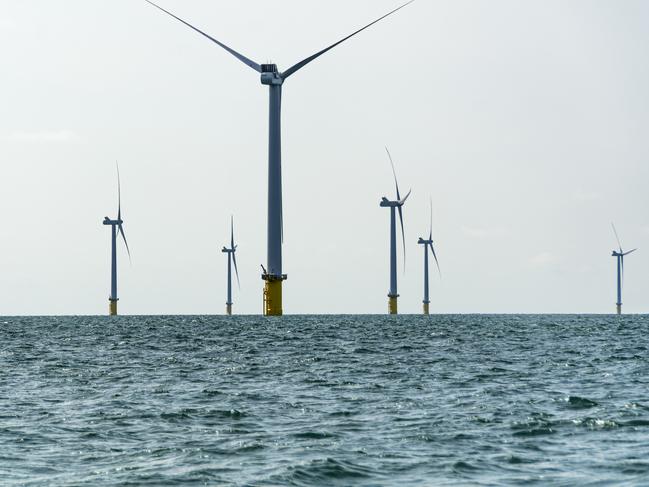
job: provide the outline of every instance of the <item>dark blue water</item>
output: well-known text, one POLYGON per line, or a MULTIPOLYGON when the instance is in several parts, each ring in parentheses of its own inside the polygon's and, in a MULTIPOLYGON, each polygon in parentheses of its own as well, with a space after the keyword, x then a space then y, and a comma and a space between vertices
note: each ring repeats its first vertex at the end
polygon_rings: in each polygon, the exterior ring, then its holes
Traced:
POLYGON ((323 486, 444 485, 649 485, 649 318, 598 316, 505 316, 377 317, 373 316, 297 317, 278 319, 243 317, 0 318, 0 485, 319 485, 323 486))

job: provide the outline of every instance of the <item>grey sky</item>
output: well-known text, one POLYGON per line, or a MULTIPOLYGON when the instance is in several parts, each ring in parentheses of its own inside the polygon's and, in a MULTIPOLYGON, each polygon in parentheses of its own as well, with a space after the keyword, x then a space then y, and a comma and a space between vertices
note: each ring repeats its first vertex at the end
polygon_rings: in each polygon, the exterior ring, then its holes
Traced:
MULTIPOLYGON (((400 312, 420 312, 422 296, 422 251, 416 240, 427 233, 429 195, 434 199, 434 231, 444 279, 431 279, 431 312, 614 312, 615 296, 614 238, 609 224, 614 219, 625 247, 641 249, 626 260, 625 312, 649 312, 649 192, 649 90, 649 3, 642 0, 419 1, 315 61, 286 82, 283 102, 284 260, 289 279, 283 286, 286 313, 381 313, 387 311, 389 211, 378 207, 381 195, 393 196, 392 176, 383 146, 391 147, 402 189, 414 189, 404 209, 407 244, 406 274, 399 272, 400 312)), ((267 94, 257 74, 202 37, 139 0, 2 0, 0 19, 0 207, 4 216, 0 242, 0 314, 106 314, 109 289, 109 231, 100 221, 116 212, 115 159, 121 164, 125 228, 133 256, 133 267, 120 247, 119 288, 121 313, 223 313, 226 260, 220 249, 228 240, 229 215, 234 213, 242 287, 234 296, 236 313, 261 313, 260 264, 265 262, 267 141, 267 94)), ((162 5, 255 60, 286 68, 398 5, 394 0, 264 1, 159 0, 162 5)))

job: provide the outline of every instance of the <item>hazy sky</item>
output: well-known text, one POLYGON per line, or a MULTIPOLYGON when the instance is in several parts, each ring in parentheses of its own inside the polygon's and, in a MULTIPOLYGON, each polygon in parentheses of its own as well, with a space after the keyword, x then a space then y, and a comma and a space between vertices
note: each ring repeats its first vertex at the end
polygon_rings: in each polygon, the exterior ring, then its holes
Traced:
MULTIPOLYGON (((285 82, 283 99, 284 265, 289 277, 283 288, 286 313, 382 313, 387 311, 389 210, 378 207, 381 196, 395 196, 385 144, 392 150, 402 190, 414 189, 404 209, 407 250, 406 275, 399 271, 400 312, 421 311, 423 254, 416 240, 428 232, 428 198, 434 199, 434 235, 444 278, 431 274, 432 312, 614 312, 616 263, 610 254, 616 243, 609 224, 615 220, 625 248, 640 247, 626 262, 625 312, 649 312, 649 62, 649 3, 644 0, 420 0, 317 60, 285 82)), ((0 206, 3 215, 0 245, 0 314, 106 314, 109 289, 109 228, 102 225, 103 216, 116 217, 115 160, 121 164, 123 218, 134 262, 130 267, 123 246, 119 250, 119 290, 121 314, 216 313, 224 312, 226 259, 219 249, 229 241, 229 216, 234 213, 242 291, 234 293, 235 313, 261 313, 260 264, 266 261, 267 88, 260 85, 259 75, 204 38, 140 0, 0 0, 0 206)), ((274 61, 282 70, 395 7, 400 0, 261 1, 159 0, 160 4, 258 62, 274 61)))

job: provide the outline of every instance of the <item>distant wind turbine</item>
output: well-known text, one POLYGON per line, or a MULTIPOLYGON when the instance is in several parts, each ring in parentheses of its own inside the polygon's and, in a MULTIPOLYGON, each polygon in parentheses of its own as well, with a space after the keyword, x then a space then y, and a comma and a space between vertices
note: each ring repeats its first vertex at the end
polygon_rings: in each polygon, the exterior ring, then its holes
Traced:
POLYGON ((339 41, 299 62, 285 71, 280 73, 275 64, 259 64, 242 55, 226 45, 159 6, 149 0, 144 0, 205 37, 225 50, 249 67, 261 74, 261 84, 269 86, 269 119, 268 198, 267 269, 261 276, 265 282, 264 291, 264 315, 283 315, 282 296, 282 283, 287 277, 282 271, 283 214, 282 205, 281 150, 281 117, 282 85, 288 77, 333 48, 414 1, 411 0, 339 41))
POLYGON ((419 238, 418 244, 424 245, 424 288, 423 311, 424 315, 429 315, 429 306, 430 302, 429 295, 429 275, 428 252, 429 246, 441 277, 441 271, 433 244, 432 233, 432 200, 431 198, 430 207, 430 230, 428 239, 419 238))
POLYGON ((388 296, 389 298, 389 314, 398 314, 397 298, 399 297, 397 287, 397 266, 396 233, 396 210, 398 210, 401 227, 404 256, 404 267, 405 265, 405 234, 404 230, 402 208, 411 193, 411 189, 402 200, 393 163, 393 161, 390 153, 386 146, 386 151, 390 160, 396 188, 396 200, 392 201, 383 196, 379 206, 390 208, 390 288, 388 296))
POLYGON ((616 307, 618 316, 622 313, 622 292, 624 276, 624 257, 628 255, 637 250, 637 248, 626 252, 623 251, 621 243, 614 224, 611 224, 619 247, 619 252, 615 250, 612 251, 612 256, 617 258, 617 300, 616 307))
POLYGON ((117 165, 118 191, 118 205, 117 220, 112 220, 106 216, 103 221, 103 225, 111 225, 111 290, 109 300, 109 314, 112 316, 117 314, 117 303, 118 299, 117 292, 117 254, 116 249, 117 233, 121 234, 125 244, 130 262, 130 252, 123 228, 123 221, 121 215, 121 186, 119 168, 117 165))
POLYGON ((227 294, 226 311, 227 315, 232 315, 232 264, 233 262, 238 286, 240 287, 239 277, 236 260, 236 254, 237 247, 234 242, 233 223, 233 217, 231 217, 231 235, 230 248, 223 246, 222 252, 228 254, 227 281, 227 294))

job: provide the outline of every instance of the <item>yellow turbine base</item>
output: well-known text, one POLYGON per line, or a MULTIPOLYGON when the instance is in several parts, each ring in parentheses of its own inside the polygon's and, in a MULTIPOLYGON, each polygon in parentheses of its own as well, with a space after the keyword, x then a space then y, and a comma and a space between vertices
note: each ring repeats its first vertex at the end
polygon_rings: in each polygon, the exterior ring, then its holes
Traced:
POLYGON ((109 300, 109 315, 112 316, 116 316, 117 314, 117 300, 109 300))
POLYGON ((282 280, 266 280, 264 288, 264 316, 280 316, 283 314, 282 303, 282 280))
POLYGON ((228 316, 232 315, 232 305, 230 304, 226 304, 226 313, 228 316))
POLYGON ((429 315, 429 303, 424 303, 423 306, 423 314, 425 315, 429 315))
POLYGON ((389 299, 389 314, 394 314, 394 315, 398 314, 397 302, 397 298, 396 296, 394 297, 390 296, 389 299))

